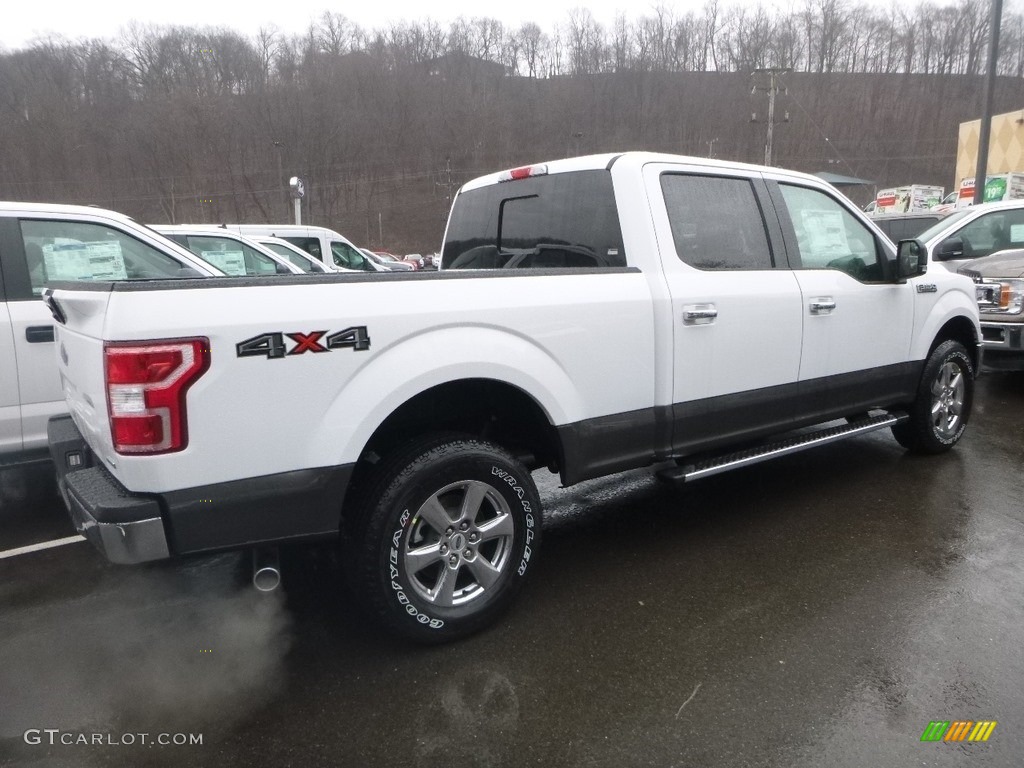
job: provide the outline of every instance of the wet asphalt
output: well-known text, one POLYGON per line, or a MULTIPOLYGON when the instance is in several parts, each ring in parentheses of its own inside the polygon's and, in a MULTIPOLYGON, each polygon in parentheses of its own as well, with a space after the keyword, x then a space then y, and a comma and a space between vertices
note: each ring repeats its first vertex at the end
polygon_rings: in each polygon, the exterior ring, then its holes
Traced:
MULTIPOLYGON (((0 766, 691 766, 1020 766, 1024 752, 1024 377, 992 374, 981 377, 969 434, 949 455, 908 457, 884 431, 683 486, 664 485, 646 469, 561 490, 547 473, 537 475, 546 506, 545 543, 530 583, 500 625, 458 644, 423 649, 384 636, 356 610, 344 587, 337 553, 328 545, 283 552, 284 588, 266 596, 246 586, 247 562, 238 553, 133 567, 108 565, 84 542, 0 560, 0 766), (929 721, 998 721, 986 743, 921 742, 929 721), (184 736, 202 744, 154 744, 184 736)), ((44 468, 0 471, 0 551, 73 534, 44 468)))

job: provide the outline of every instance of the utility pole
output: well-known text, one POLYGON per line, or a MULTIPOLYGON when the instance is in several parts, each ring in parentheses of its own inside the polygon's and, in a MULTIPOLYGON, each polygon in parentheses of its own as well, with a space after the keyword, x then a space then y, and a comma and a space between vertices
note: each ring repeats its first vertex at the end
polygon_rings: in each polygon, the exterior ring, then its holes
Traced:
MULTIPOLYGON (((773 140, 773 131, 775 123, 775 101, 780 89, 784 94, 788 90, 780 86, 779 81, 781 76, 789 73, 790 69, 763 68, 754 70, 750 76, 768 75, 768 86, 755 84, 750 92, 754 94, 758 91, 765 91, 768 95, 767 135, 765 144, 764 165, 770 166, 772 162, 773 140)), ((787 110, 780 122, 789 122, 789 114, 787 110)), ((755 111, 751 117, 751 122, 760 122, 755 111)))
POLYGON ((442 218, 447 219, 448 213, 450 212, 452 200, 452 189, 454 185, 452 181, 452 177, 450 157, 446 157, 446 167, 445 171, 446 175, 446 182, 435 182, 436 185, 446 188, 446 203, 442 218))
POLYGON ((988 65, 985 84, 983 111, 979 134, 979 141, 973 202, 978 205, 984 201, 984 193, 987 180, 987 169, 991 129, 992 107, 997 66, 1002 0, 992 0, 988 65))

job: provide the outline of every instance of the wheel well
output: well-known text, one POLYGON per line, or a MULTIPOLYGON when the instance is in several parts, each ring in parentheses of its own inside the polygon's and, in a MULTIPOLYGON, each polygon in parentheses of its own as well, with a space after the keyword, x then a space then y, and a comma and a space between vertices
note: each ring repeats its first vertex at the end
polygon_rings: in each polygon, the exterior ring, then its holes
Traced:
POLYGON ((468 379, 438 385, 415 396, 396 409, 374 432, 362 453, 356 475, 410 439, 433 432, 451 432, 474 436, 500 445, 518 458, 531 470, 544 466, 557 470, 560 457, 559 439, 556 431, 539 405, 523 391, 506 383, 485 379, 468 379))
POLYGON ((952 340, 960 342, 966 349, 971 358, 976 375, 980 366, 980 351, 974 325, 968 318, 960 316, 949 319, 940 329, 933 340, 929 352, 929 356, 943 341, 952 340))

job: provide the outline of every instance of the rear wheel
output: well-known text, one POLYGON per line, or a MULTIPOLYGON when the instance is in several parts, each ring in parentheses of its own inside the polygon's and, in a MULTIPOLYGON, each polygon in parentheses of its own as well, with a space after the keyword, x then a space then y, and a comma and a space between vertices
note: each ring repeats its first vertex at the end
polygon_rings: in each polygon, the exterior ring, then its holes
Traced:
POLYGON ((968 423, 973 399, 974 381, 973 364, 964 346, 958 342, 950 340, 942 343, 931 353, 925 364, 916 399, 910 409, 910 420, 894 426, 891 431, 898 442, 913 453, 936 454, 948 450, 960 440, 968 423))
POLYGON ((511 604, 533 563, 540 540, 540 500, 527 468, 498 445, 452 435, 425 439, 396 453, 374 470, 361 497, 360 510, 344 534, 351 583, 360 599, 387 627, 412 640, 430 643, 447 641, 473 633, 493 622, 511 604))

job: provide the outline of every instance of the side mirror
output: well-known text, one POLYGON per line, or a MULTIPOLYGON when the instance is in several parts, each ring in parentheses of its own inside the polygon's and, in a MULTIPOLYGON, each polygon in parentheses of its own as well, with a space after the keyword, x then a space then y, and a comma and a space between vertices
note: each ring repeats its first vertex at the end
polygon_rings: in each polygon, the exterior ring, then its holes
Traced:
POLYGON ((941 242, 936 249, 935 259, 940 260, 957 259, 964 258, 964 247, 963 240, 958 237, 952 237, 941 242))
POLYGON ((926 247, 921 241, 914 239, 900 240, 897 249, 897 276, 900 281, 925 274, 927 270, 928 256, 926 247))
POLYGON ((292 272, 289 268, 282 264, 276 262, 276 267, 275 271, 277 275, 288 274, 292 274, 292 272))

